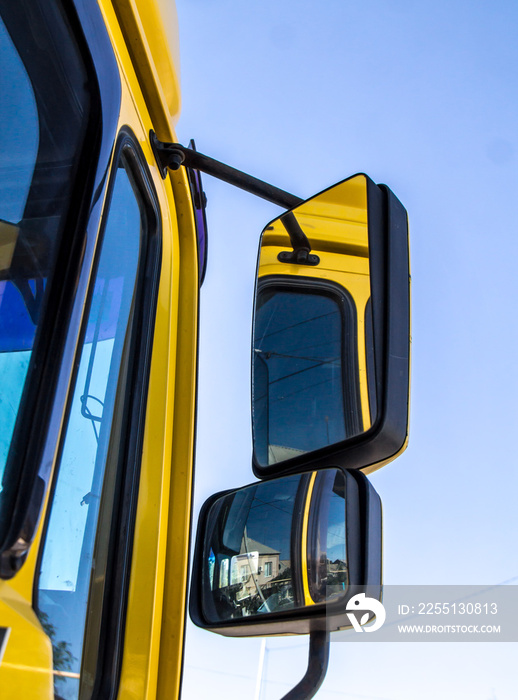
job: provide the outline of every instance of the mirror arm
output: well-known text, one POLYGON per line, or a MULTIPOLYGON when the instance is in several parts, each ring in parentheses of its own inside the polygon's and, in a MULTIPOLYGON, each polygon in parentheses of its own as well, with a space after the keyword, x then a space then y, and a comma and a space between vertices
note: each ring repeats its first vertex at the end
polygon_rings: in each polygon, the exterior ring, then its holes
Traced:
POLYGON ((293 251, 281 251, 278 255, 278 260, 284 263, 288 263, 314 266, 319 264, 320 259, 317 255, 311 254, 311 246, 307 237, 300 226, 294 214, 290 211, 280 217, 281 221, 289 236, 293 251))
MULTIPOLYGON (((149 137, 163 179, 167 174, 167 169, 178 170, 182 165, 210 175, 282 207, 290 209, 300 205, 305 201, 298 197, 192 149, 185 147, 180 144, 161 142, 152 130, 149 137)), ((279 254, 278 258, 280 262, 310 265, 317 265, 320 261, 318 256, 310 254, 311 248, 309 241, 292 213, 288 212, 282 219, 293 248, 292 252, 284 251, 279 254)))
POLYGON ((310 632, 308 663, 308 667, 305 675, 297 685, 282 698, 282 700, 308 700, 314 697, 321 685, 325 677, 327 670, 329 658, 330 640, 330 635, 328 630, 319 630, 310 632))
POLYGON ((194 150, 175 143, 161 142, 153 131, 150 131, 150 138, 152 147, 163 178, 167 176, 167 169, 178 170, 181 165, 198 170, 269 201, 277 205, 288 209, 300 205, 304 200, 265 182, 194 150))

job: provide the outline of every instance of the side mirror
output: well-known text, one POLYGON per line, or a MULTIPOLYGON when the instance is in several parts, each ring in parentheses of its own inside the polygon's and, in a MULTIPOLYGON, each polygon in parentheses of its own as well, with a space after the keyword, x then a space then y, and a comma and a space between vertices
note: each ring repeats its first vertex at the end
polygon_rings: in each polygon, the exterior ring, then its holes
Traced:
POLYGON ((408 234, 406 210, 389 189, 360 174, 339 183, 272 221, 262 232, 258 262, 252 347, 253 471, 260 479, 295 472, 301 468, 338 465, 355 469, 381 465, 395 458, 406 447, 408 418, 410 318, 408 234))
POLYGON ((318 629, 338 630, 352 625, 346 606, 353 596, 362 593, 379 600, 381 596, 381 501, 363 473, 333 468, 282 477, 213 496, 204 505, 199 519, 190 602, 191 619, 199 626, 229 636, 241 636, 308 633, 318 629))

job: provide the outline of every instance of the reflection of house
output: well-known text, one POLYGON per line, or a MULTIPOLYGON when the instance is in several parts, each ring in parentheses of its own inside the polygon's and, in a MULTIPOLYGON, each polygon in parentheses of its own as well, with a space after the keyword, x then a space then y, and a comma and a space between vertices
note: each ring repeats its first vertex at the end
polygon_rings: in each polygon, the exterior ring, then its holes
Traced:
POLYGON ((333 574, 335 578, 345 582, 347 582, 348 578, 348 573, 347 562, 337 559, 332 562, 327 559, 327 564, 328 576, 333 574))
POLYGON ((264 591, 270 587, 270 582, 285 568, 279 563, 280 552, 250 538, 246 538, 242 542, 240 553, 232 558, 231 569, 231 583, 241 583, 242 587, 237 596, 238 601, 256 594, 258 585, 264 591))

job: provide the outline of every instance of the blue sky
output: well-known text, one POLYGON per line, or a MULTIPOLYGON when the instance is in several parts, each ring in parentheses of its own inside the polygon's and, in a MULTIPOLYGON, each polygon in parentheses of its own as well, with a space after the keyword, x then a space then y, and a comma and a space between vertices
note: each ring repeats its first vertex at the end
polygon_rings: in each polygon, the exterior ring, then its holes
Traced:
MULTIPOLYGON (((177 131, 182 144, 194 136, 199 150, 305 198, 360 170, 391 187, 409 211, 411 240, 413 349, 410 442, 406 453, 371 477, 384 506, 384 579, 386 584, 494 584, 518 578, 516 501, 518 460, 516 451, 518 376, 515 359, 518 336, 516 319, 518 236, 516 193, 518 187, 517 2, 476 0, 426 3, 413 0, 323 0, 240 2, 236 0, 177 0, 181 41, 183 108, 177 131)), ((209 262, 201 303, 200 380, 196 492, 196 508, 213 492, 251 482, 250 374, 250 329, 258 237, 264 225, 282 210, 207 176, 203 179, 209 202, 209 262)), ((514 698, 516 645, 492 644, 332 644, 329 672, 319 699, 386 700, 444 699, 503 700, 514 698)), ((183 700, 203 697, 210 686, 212 697, 254 697, 261 640, 231 640, 198 630, 189 622, 183 700)), ((280 698, 305 673, 307 641, 303 638, 268 640, 260 699, 280 698)))

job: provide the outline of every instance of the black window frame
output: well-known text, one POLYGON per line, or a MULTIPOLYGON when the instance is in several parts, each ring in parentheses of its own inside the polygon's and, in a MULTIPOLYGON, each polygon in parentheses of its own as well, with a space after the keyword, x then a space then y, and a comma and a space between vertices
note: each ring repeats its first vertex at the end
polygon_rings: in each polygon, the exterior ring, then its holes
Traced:
MULTIPOLYGON (((256 305, 261 295, 266 289, 282 292, 324 296, 333 300, 337 305, 341 314, 343 356, 347 357, 347 366, 342 365, 343 407, 345 424, 348 435, 346 439, 350 439, 363 431, 363 422, 361 408, 361 396, 359 383, 358 334, 358 311, 354 300, 349 291, 337 283, 327 280, 300 276, 280 275, 267 275, 258 279, 255 295, 254 316, 252 326, 254 335, 255 329, 256 305), (346 421, 351 420, 351 416, 355 416, 355 424, 346 421), (345 352, 346 347, 350 352, 345 352), (353 382, 349 381, 352 376, 353 382)), ((252 377, 251 381, 252 401, 252 423, 253 461, 254 467, 261 471, 261 478, 267 478, 268 471, 273 471, 275 465, 261 464, 257 458, 255 448, 254 397, 254 359, 255 335, 252 339, 252 377)), ((306 454, 302 453, 301 458, 306 454)))
MULTIPOLYGON (((131 324, 131 336, 127 377, 115 480, 109 537, 107 567, 103 572, 104 589, 100 614, 97 618, 97 641, 91 641, 93 623, 89 611, 86 619, 80 677, 80 698, 85 692, 81 683, 89 662, 87 644, 94 649, 95 662, 86 672, 94 679, 89 698, 116 698, 122 663, 125 622, 137 506, 148 389, 162 255, 162 227, 159 202, 150 172, 136 136, 128 127, 122 127, 117 140, 104 208, 106 215, 109 210, 118 163, 123 154, 145 203, 147 220, 155 223, 143 236, 135 286, 135 301, 131 324)), ((49 495, 49 504, 44 525, 33 587, 33 606, 38 615, 39 575, 54 494, 59 475, 59 466, 66 435, 65 431, 62 436, 49 495)), ((87 305, 84 315, 74 373, 71 385, 75 385, 83 341, 86 333, 88 319, 107 218, 105 214, 90 280, 87 305)), ((89 607, 96 570, 93 565, 88 595, 89 607)), ((73 391, 70 394, 63 423, 66 426, 71 407, 73 391)), ((101 496, 100 522, 103 501, 101 496)))

